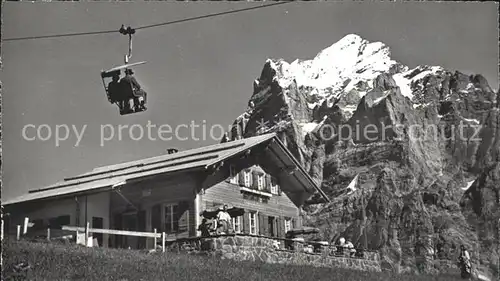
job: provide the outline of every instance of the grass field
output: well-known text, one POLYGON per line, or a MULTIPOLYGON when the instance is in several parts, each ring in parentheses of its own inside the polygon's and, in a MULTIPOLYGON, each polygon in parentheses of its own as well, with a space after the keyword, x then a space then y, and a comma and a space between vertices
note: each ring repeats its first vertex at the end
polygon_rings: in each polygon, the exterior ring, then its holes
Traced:
POLYGON ((279 281, 327 280, 356 281, 366 280, 379 281, 418 281, 439 280, 444 281, 459 280, 459 275, 436 276, 394 275, 390 273, 375 273, 329 268, 317 268, 305 266, 295 266, 246 262, 241 262, 173 253, 148 253, 141 251, 114 249, 92 248, 85 248, 80 246, 51 243, 19 241, 21 242, 8 242, 3 245, 3 280, 132 280, 136 281, 141 280, 208 281, 216 280, 221 281, 262 281, 266 280, 279 281), (27 262, 31 268, 16 277, 13 266, 22 262, 27 262))

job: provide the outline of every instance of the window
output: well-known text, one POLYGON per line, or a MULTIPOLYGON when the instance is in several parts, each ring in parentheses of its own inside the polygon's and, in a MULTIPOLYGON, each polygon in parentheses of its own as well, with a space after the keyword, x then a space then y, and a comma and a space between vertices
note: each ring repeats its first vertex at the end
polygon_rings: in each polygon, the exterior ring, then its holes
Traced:
POLYGON ((250 230, 250 234, 252 234, 256 235, 257 233, 257 213, 253 212, 251 213, 249 213, 250 230))
POLYGON ((265 179, 263 174, 259 174, 258 177, 258 188, 259 190, 263 190, 265 187, 265 179))
POLYGON ((241 216, 237 216, 239 217, 233 217, 232 219, 233 229, 235 232, 236 233, 241 233, 241 216))
POLYGON ((274 194, 278 194, 278 187, 277 180, 273 177, 271 180, 271 193, 274 194))
POLYGON ((252 175, 250 171, 244 171, 244 185, 247 187, 251 187, 252 185, 252 175))
POLYGON ((166 233, 170 233, 177 232, 179 229, 178 207, 178 205, 176 204, 168 204, 170 205, 165 205, 164 209, 165 213, 165 231, 166 233))
POLYGON ((238 175, 237 175, 235 167, 232 165, 230 165, 230 183, 237 184, 238 184, 238 175))
POLYGON ((268 233, 270 237, 275 237, 277 232, 276 231, 276 218, 272 216, 268 216, 268 233))
POLYGON ((291 219, 287 218, 285 220, 285 233, 286 233, 291 230, 291 219))

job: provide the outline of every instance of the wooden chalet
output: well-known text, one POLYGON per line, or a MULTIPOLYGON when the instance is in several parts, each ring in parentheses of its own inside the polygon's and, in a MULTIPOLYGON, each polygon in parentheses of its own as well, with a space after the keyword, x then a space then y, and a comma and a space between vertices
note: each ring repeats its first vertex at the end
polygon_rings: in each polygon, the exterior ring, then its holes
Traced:
MULTIPOLYGON (((97 168, 87 173, 66 179, 60 183, 2 202, 10 216, 9 224, 11 231, 27 217, 34 223, 33 229, 57 228, 62 225, 85 226, 88 221, 91 228, 99 228, 151 232, 155 229, 179 238, 199 236, 197 229, 201 221, 201 213, 205 210, 226 204, 244 209, 244 215, 232 219, 236 232, 275 237, 284 237, 286 230, 302 226, 300 209, 306 199, 318 191, 327 201, 329 199, 280 140, 272 133, 184 151, 171 151, 167 154, 151 158, 97 168)), ((114 247, 125 247, 138 248, 151 247, 152 242, 144 238, 96 234, 100 245, 114 247)))

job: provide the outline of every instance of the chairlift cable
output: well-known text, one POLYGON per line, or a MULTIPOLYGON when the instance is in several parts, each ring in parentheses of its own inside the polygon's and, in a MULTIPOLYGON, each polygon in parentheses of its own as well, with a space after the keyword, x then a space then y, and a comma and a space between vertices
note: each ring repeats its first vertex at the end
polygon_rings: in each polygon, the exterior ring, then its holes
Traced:
MULTIPOLYGON (((285 4, 289 3, 293 3, 295 1, 281 1, 279 2, 253 7, 233 10, 229 11, 215 13, 194 17, 171 21, 155 24, 140 26, 135 28, 137 30, 169 25, 202 19, 224 15, 247 11, 285 4)), ((14 41, 28 40, 43 39, 65 37, 79 36, 88 35, 95 35, 112 33, 116 33, 116 30, 105 30, 101 31, 85 32, 75 33, 71 33, 48 35, 37 36, 19 37, 9 38, 3 39, 3 42, 14 41)))
POLYGON ((215 16, 217 16, 229 14, 246 11, 258 9, 273 6, 285 4, 295 2, 293 1, 281 1, 271 4, 270 4, 259 6, 228 11, 211 14, 195 17, 167 22, 163 23, 148 25, 147 25, 135 28, 138 29, 144 29, 149 28, 166 25, 179 23, 189 21, 207 18, 215 16))

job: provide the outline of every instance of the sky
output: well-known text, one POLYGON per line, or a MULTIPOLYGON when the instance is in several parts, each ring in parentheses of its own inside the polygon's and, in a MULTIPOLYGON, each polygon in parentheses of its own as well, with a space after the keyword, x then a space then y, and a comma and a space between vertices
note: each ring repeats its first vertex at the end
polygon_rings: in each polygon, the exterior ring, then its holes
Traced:
MULTIPOLYGON (((253 89, 253 81, 259 76, 267 58, 282 58, 290 62, 296 59, 311 59, 320 51, 349 34, 357 34, 367 40, 383 42, 390 47, 393 59, 411 67, 425 64, 438 65, 450 70, 484 75, 492 88, 498 89, 498 11, 496 3, 414 2, 299 2, 153 28, 138 30, 134 37, 132 62, 148 61, 135 69, 136 77, 148 93, 148 111, 120 117, 116 107, 107 101, 99 71, 122 64, 128 47, 127 38, 119 33, 46 39, 2 42, 3 67, 0 76, 3 86, 3 198, 11 198, 101 166, 155 156, 172 147, 183 150, 219 142, 218 136, 245 110, 253 89), (39 127, 42 139, 35 138, 39 127), (61 140, 56 144, 56 128, 61 140), (65 128, 69 128, 67 140, 65 128)), ((241 2, 63 2, 54 3, 5 2, 3 6, 3 38, 19 37, 119 29, 122 24, 133 27, 165 22, 265 4, 241 2)))

